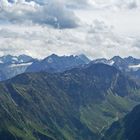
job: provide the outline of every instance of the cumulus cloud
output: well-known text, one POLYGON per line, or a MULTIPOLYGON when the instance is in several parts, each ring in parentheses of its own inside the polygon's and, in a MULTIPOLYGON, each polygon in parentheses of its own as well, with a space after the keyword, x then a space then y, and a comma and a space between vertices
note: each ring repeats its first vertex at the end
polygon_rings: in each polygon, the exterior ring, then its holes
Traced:
POLYGON ((113 4, 114 4, 118 7, 131 9, 136 8, 138 8, 140 5, 139 0, 118 0, 118 2, 115 1, 113 4))
POLYGON ((52 28, 46 27, 48 26, 42 27, 38 25, 37 25, 29 27, 25 27, 23 24, 23 27, 16 26, 16 28, 13 28, 13 26, 9 27, 9 26, 4 28, 0 30, 0 53, 1 55, 10 54, 8 53, 13 54, 15 55, 23 53, 36 57, 42 58, 53 53, 58 53, 56 54, 62 55, 66 54, 67 55, 71 54, 75 54, 79 51, 81 51, 81 42, 83 45, 83 49, 85 45, 84 37, 81 36, 84 34, 79 32, 74 29, 68 30, 57 30, 52 28))
POLYGON ((115 10, 126 9, 133 9, 140 8, 140 0, 91 0, 89 1, 93 4, 94 8, 101 10, 102 8, 102 10, 105 9, 111 9, 115 10))
MULTIPOLYGON (((25 53, 34 57, 42 58, 54 53, 61 55, 65 55, 76 54, 84 53, 91 58, 95 58, 104 57, 109 58, 115 55, 126 56, 131 55, 136 57, 140 57, 140 41, 136 39, 125 36, 118 35, 114 30, 114 27, 107 24, 111 21, 109 20, 106 22, 107 17, 106 12, 110 14, 110 19, 114 16, 112 21, 117 20, 117 24, 123 21, 118 19, 123 12, 119 9, 123 9, 133 11, 132 9, 136 9, 139 8, 139 1, 131 0, 66 0, 4 0, 0 0, 0 40, 0 55, 10 54, 17 55, 25 53), (89 19, 92 21, 92 17, 96 18, 93 13, 97 13, 97 20, 89 23, 89 19), (116 13, 118 12, 117 18, 111 13, 113 13, 111 9, 115 9, 116 13), (81 12, 80 17, 79 15, 77 19, 77 12, 81 12), (87 22, 86 23, 81 20, 86 18, 87 22), (100 16, 102 18, 99 18, 99 13, 101 13, 100 16), (50 25, 54 27, 53 29, 50 25), (83 13, 87 13, 84 15, 83 13)), ((125 18, 128 16, 126 16, 120 18, 120 19, 125 18)), ((125 22, 125 26, 129 23, 125 22)), ((131 15, 128 13, 129 17, 131 15)))
POLYGON ((83 9, 91 7, 90 6, 89 0, 64 0, 66 1, 66 5, 70 8, 79 9, 83 9))
MULTIPOLYGON (((122 8, 120 9, 131 9, 140 7, 140 0, 62 0, 60 1, 66 4, 66 5, 71 7, 72 8, 84 8, 91 5, 89 4, 91 4, 95 7, 93 8, 102 9, 110 8, 114 9, 118 8, 118 9, 122 8)), ((42 5, 45 4, 49 3, 50 0, 26 0, 29 1, 35 1, 37 3, 42 5)))
POLYGON ((104 22, 96 20, 93 23, 93 25, 89 27, 87 37, 86 36, 87 44, 89 44, 91 47, 92 45, 91 50, 93 50, 93 52, 90 51, 89 53, 91 53, 88 55, 93 56, 93 53, 95 57, 97 57, 102 56, 107 58, 108 57, 112 57, 115 55, 126 56, 130 55, 139 57, 140 55, 140 48, 134 44, 137 44, 138 40, 137 40, 133 38, 121 36, 114 32, 114 30, 112 26, 111 27, 107 26, 104 22))
POLYGON ((5 27, 0 30, 0 55, 9 54, 18 55, 24 53, 30 55, 34 57, 42 58, 54 53, 61 55, 79 54, 82 53, 86 54, 88 57, 93 58, 105 57, 108 58, 112 57, 115 55, 126 56, 131 55, 136 57, 140 57, 140 49, 138 40, 131 38, 126 37, 122 37, 116 34, 113 29, 112 27, 108 26, 103 22, 101 21, 95 20, 92 25, 84 25, 75 29, 68 29, 64 30, 52 28, 50 28, 47 26, 41 27, 43 26, 36 25, 27 27, 23 26, 25 25, 13 27, 15 26, 8 27, 10 26, 5 27))
POLYGON ((1 0, 1 4, 0 20, 1 22, 16 23, 32 23, 30 24, 52 25, 53 27, 62 28, 73 28, 78 26, 78 19, 74 14, 74 12, 66 8, 65 4, 62 2, 57 0, 53 0, 47 3, 47 5, 40 5, 33 1, 27 2, 24 0, 17 0, 11 1, 11 3, 6 0, 1 0))
MULTIPOLYGON (((87 8, 85 7, 89 6, 89 0, 58 0, 64 3, 67 7, 71 9, 72 8, 77 8, 75 9, 79 8, 77 9, 81 8, 79 9, 83 8, 87 8)), ((41 5, 47 4, 51 1, 49 0, 32 0, 41 5)), ((25 0, 29 2, 29 1, 33 1, 31 0, 25 0)))

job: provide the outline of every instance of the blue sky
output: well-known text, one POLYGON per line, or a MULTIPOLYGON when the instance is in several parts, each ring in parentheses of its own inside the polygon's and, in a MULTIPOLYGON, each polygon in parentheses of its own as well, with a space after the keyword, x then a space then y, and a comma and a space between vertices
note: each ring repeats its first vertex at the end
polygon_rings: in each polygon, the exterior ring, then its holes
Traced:
POLYGON ((21 0, 1 0, 0 3, 0 55, 13 54, 11 55, 27 54, 38 58, 42 58, 54 53, 61 55, 79 54, 82 53, 86 54, 89 58, 95 58, 104 57, 109 58, 115 55, 119 55, 125 57, 131 55, 135 57, 140 57, 140 11, 140 0, 50 0, 27 0, 29 1, 21 0))

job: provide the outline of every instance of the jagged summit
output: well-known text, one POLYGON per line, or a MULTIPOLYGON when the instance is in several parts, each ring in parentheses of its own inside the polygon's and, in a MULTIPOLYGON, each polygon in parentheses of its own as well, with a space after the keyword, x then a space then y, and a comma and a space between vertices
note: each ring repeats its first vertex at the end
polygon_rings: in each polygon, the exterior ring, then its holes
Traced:
POLYGON ((65 56, 59 56, 55 54, 53 54, 40 61, 38 61, 34 62, 31 66, 28 67, 27 72, 37 72, 41 71, 52 72, 62 72, 73 68, 78 67, 82 65, 86 64, 91 61, 84 55, 79 55, 73 56, 75 55, 65 56))

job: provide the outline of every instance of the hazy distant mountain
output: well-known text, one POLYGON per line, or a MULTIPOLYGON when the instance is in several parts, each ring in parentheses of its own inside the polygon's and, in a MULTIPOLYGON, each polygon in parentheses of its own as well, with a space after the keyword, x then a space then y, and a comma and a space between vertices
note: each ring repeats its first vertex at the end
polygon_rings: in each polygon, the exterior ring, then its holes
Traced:
POLYGON ((109 60, 105 59, 105 58, 93 60, 91 63, 90 61, 86 56, 82 54, 83 55, 72 56, 74 55, 68 56, 58 56, 54 54, 53 54, 42 60, 36 60, 31 57, 26 55, 14 56, 9 55, 1 57, 0 58, 0 81, 11 78, 19 74, 26 72, 40 72, 42 71, 51 73, 62 72, 69 70, 73 68, 86 66, 89 62, 92 64, 92 63, 96 64, 97 63, 103 63, 108 65, 113 66, 120 70, 125 74, 130 76, 135 79, 139 82, 140 76, 140 59, 132 58, 134 57, 123 58, 116 56, 109 60))
POLYGON ((35 60, 31 57, 26 55, 15 56, 7 55, 6 56, 0 57, 0 81, 8 79, 13 77, 19 74, 24 73, 28 66, 32 64, 35 60))
POLYGON ((111 123, 130 111, 134 106, 140 102, 139 100, 136 101, 140 87, 133 81, 124 76, 120 71, 113 67, 103 64, 93 64, 86 67, 80 68, 75 68, 71 70, 67 71, 63 73, 53 73, 53 74, 44 72, 36 73, 28 73, 20 75, 12 79, 7 81, 0 84, 0 139, 9 140, 19 140, 23 139, 28 140, 93 140, 98 140, 102 134, 103 130, 105 130, 111 123))
POLYGON ((13 77, 19 74, 26 72, 38 72, 42 71, 51 72, 62 72, 66 70, 67 70, 80 66, 89 62, 90 61, 85 55, 73 56, 63 56, 61 57, 54 54, 53 54, 42 60, 36 60, 29 56, 25 55, 16 56, 8 55, 1 57, 0 58, 0 81, 2 81, 13 77))
MULTIPOLYGON (((53 54, 42 60, 36 60, 31 57, 26 55, 14 56, 9 55, 1 57, 0 58, 0 81, 11 78, 19 74, 26 72, 39 72, 41 71, 53 73, 58 72, 63 72, 70 69, 78 67, 82 67, 90 62, 92 60, 90 60, 84 55, 72 56, 74 55, 68 56, 58 56, 54 54, 53 54)), ((93 60, 91 63, 102 63, 113 66, 120 70, 126 74, 139 81, 140 77, 140 59, 137 59, 130 56, 131 57, 126 58, 122 58, 118 56, 116 56, 109 60, 108 60, 104 58, 100 59, 93 60)))
POLYGON ((33 58, 29 56, 25 55, 14 56, 10 55, 8 55, 0 57, 0 64, 15 64, 26 63, 32 61, 33 58))
POLYGON ((44 59, 43 60, 34 62, 34 63, 27 68, 27 72, 38 72, 42 71, 49 72, 63 72, 67 70, 69 70, 73 68, 80 67, 82 65, 89 63, 90 61, 85 55, 73 56, 74 55, 68 56, 58 56, 54 54, 51 55, 44 59))
POLYGON ((109 59, 102 58, 104 59, 98 59, 93 61, 92 63, 102 63, 110 65, 115 67, 123 72, 128 75, 138 80, 140 79, 140 59, 138 59, 131 57, 132 56, 126 58, 122 58, 118 56, 117 56, 113 57, 114 58, 107 60, 109 59))

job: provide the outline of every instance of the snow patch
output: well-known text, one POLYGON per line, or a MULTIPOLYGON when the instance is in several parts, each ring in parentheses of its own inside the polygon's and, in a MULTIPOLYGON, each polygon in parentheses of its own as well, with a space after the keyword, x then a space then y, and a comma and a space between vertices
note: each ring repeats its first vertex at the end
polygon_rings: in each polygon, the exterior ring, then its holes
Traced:
POLYGON ((136 71, 140 69, 140 64, 136 65, 130 65, 129 68, 136 71))
POLYGON ((32 64, 32 62, 28 63, 24 63, 20 64, 13 64, 9 66, 11 67, 19 67, 24 66, 28 66, 32 64))
POLYGON ((113 66, 112 65, 115 63, 112 59, 112 61, 110 61, 109 65, 113 66))
POLYGON ((1 60, 0 59, 0 64, 1 64, 5 63, 1 60))

